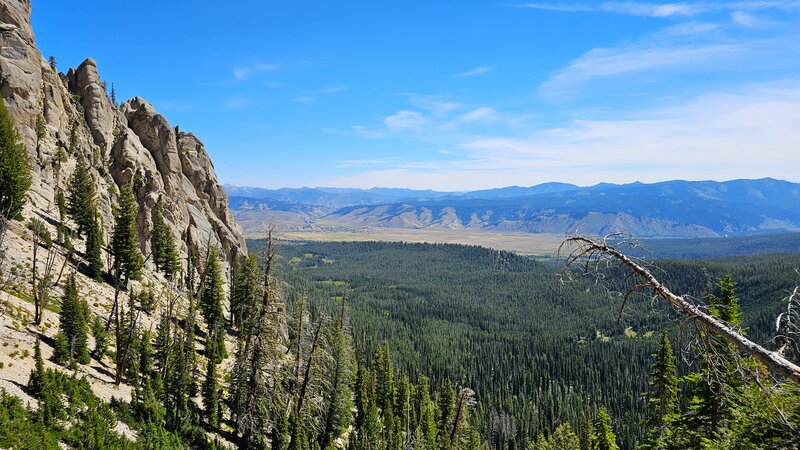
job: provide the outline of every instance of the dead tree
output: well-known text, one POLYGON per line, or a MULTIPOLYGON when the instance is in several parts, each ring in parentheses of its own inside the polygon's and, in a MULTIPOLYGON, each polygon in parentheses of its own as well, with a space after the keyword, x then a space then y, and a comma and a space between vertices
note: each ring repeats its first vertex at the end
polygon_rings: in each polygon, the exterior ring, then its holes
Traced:
POLYGON ((585 275, 594 271, 601 265, 618 265, 630 271, 633 276, 639 280, 634 289, 650 289, 658 296, 665 300, 680 314, 701 328, 717 334, 741 351, 755 358, 772 371, 800 384, 800 367, 785 357, 781 351, 771 351, 750 340, 728 324, 703 310, 691 302, 687 296, 676 295, 664 285, 642 264, 618 250, 608 241, 621 235, 616 234, 600 239, 583 236, 568 237, 559 248, 559 255, 566 248, 569 252, 566 258, 566 267, 581 266, 585 275))

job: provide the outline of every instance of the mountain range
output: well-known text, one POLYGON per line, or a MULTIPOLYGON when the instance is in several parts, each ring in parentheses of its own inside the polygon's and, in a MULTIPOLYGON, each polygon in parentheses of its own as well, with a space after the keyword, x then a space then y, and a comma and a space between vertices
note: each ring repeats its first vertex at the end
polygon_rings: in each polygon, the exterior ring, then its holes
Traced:
POLYGON ((282 188, 274 190, 226 185, 232 211, 247 233, 273 220, 282 230, 319 230, 367 227, 504 231, 535 233, 582 233, 600 235, 621 231, 644 237, 707 237, 749 235, 773 232, 800 231, 800 184, 768 178, 752 180, 710 181, 691 181, 675 180, 649 184, 638 182, 627 184, 606 183, 585 187, 564 183, 546 183, 528 187, 513 186, 479 191, 455 192, 422 191, 403 189, 282 188))

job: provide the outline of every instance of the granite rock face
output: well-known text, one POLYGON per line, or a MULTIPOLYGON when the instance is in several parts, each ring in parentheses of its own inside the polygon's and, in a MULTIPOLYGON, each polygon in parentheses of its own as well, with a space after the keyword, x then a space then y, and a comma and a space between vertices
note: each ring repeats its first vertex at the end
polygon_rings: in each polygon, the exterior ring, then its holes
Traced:
POLYGON ((244 236, 228 210, 228 197, 218 182, 213 165, 202 142, 190 133, 185 133, 173 126, 144 99, 136 97, 118 105, 112 104, 95 61, 90 59, 63 74, 52 68, 36 46, 30 21, 31 5, 29 0, 4 0, 0 6, 0 92, 13 118, 30 157, 33 180, 26 212, 58 220, 55 196, 59 189, 65 190, 78 158, 85 158, 97 183, 99 213, 106 236, 110 236, 113 225, 113 210, 121 185, 132 183, 139 204, 138 227, 143 253, 148 254, 153 209, 159 203, 180 248, 181 257, 204 254, 208 243, 226 251, 236 248, 241 253, 246 253, 244 236), (46 127, 44 138, 37 138, 35 124, 40 116, 46 127), (181 238, 191 233, 191 250, 181 238))

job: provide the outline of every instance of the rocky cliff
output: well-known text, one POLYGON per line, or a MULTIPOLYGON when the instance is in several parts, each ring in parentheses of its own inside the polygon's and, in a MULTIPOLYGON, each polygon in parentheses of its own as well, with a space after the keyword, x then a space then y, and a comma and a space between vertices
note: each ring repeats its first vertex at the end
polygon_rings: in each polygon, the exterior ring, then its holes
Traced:
MULTIPOLYGON (((99 211, 105 234, 109 236, 113 226, 113 208, 121 185, 132 182, 139 204, 138 227, 144 253, 149 254, 148 236, 152 225, 151 215, 155 205, 160 204, 177 240, 188 231, 192 236, 192 251, 201 254, 207 243, 226 249, 236 248, 246 253, 243 235, 229 212, 227 195, 217 180, 213 165, 202 142, 192 134, 183 132, 173 126, 144 99, 137 97, 118 105, 112 103, 94 60, 88 59, 75 69, 60 74, 47 62, 36 46, 30 21, 31 5, 29 0, 4 0, 0 6, 0 91, 30 156, 33 180, 26 209, 28 215, 37 214, 47 219, 58 220, 55 196, 58 189, 65 189, 78 159, 82 155, 91 167, 97 186, 99 211), (36 124, 40 116, 45 126, 44 136, 37 136, 36 124)), ((181 242, 180 254, 185 257, 189 249, 181 242)))

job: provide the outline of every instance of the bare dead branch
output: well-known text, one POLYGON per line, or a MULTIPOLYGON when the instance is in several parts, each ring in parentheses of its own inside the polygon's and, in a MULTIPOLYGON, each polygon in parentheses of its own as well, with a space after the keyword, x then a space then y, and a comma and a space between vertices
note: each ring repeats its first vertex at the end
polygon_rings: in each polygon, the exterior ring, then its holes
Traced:
POLYGON ((633 271, 642 280, 642 284, 650 288, 666 301, 680 314, 697 324, 700 328, 708 330, 718 334, 739 350, 757 359, 772 371, 800 383, 800 368, 785 357, 779 352, 769 350, 747 338, 725 322, 704 311, 691 302, 687 296, 679 296, 675 294, 659 281, 655 277, 647 268, 608 243, 609 236, 600 240, 584 236, 574 236, 566 239, 559 248, 559 254, 564 247, 574 247, 567 259, 567 267, 579 261, 586 260, 582 265, 587 273, 598 270, 602 266, 607 266, 613 261, 620 262, 629 270, 633 271))

